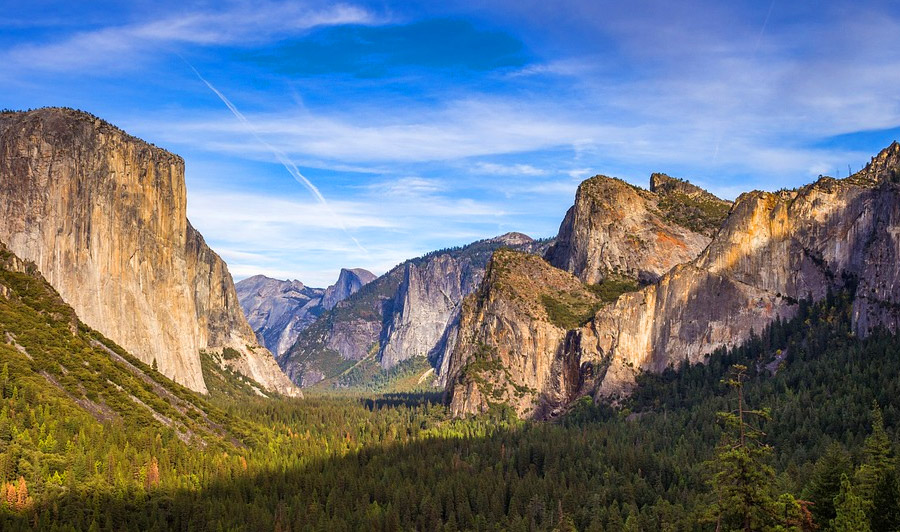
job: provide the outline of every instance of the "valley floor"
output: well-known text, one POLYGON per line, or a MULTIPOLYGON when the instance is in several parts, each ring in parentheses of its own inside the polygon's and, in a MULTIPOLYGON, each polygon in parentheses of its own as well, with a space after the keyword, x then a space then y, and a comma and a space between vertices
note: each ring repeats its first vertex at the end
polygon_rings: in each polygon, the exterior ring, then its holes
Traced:
POLYGON ((740 528, 749 514, 756 530, 810 530, 811 523, 836 530, 893 530, 900 526, 900 483, 895 459, 900 418, 900 345, 895 337, 880 333, 861 341, 850 333, 849 298, 838 293, 819 305, 803 305, 796 320, 777 323, 739 349, 713 354, 708 363, 641 378, 637 392, 617 410, 582 399, 570 413, 553 423, 521 422, 503 408, 471 419, 451 420, 439 394, 307 395, 306 399, 269 400, 244 394, 233 375, 219 375, 210 402, 197 402, 222 435, 182 441, 173 429, 145 420, 98 421, 57 393, 49 393, 24 356, 5 349, 0 384, 0 530, 10 530, 706 530, 740 528), (768 419, 760 422, 759 444, 748 444, 746 455, 734 454, 732 431, 718 414, 737 408, 735 391, 721 381, 736 363, 748 367, 742 395, 747 408, 768 410, 768 419), (736 458, 751 473, 744 477, 728 477, 736 458), (780 366, 766 366, 778 357, 780 366))

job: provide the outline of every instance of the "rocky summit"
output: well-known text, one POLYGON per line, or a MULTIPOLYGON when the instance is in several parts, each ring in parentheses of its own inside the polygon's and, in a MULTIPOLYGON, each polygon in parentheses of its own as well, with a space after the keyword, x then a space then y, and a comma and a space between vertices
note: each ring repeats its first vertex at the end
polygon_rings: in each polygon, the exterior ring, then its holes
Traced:
POLYGON ((599 283, 611 274, 627 276, 643 282, 653 282, 676 265, 693 259, 708 245, 711 233, 715 231, 727 215, 730 204, 686 182, 660 174, 654 174, 651 180, 651 191, 645 190, 615 178, 596 176, 581 183, 576 193, 575 203, 565 215, 554 245, 547 250, 546 258, 552 265, 570 272, 586 283, 599 283))
POLYGON ((147 364, 155 364, 163 374, 196 391, 207 391, 200 363, 201 350, 217 354, 219 362, 252 379, 268 391, 296 395, 296 389, 280 372, 270 353, 258 343, 241 310, 227 266, 187 221, 183 159, 138 139, 87 113, 57 107, 27 112, 0 113, 0 238, 14 254, 33 263, 85 323, 108 337, 147 364))
POLYGON ((361 288, 376 278, 376 276, 367 270, 359 268, 355 269, 348 269, 342 268, 337 281, 326 289, 322 298, 322 307, 326 310, 330 310, 341 301, 356 293, 361 288))

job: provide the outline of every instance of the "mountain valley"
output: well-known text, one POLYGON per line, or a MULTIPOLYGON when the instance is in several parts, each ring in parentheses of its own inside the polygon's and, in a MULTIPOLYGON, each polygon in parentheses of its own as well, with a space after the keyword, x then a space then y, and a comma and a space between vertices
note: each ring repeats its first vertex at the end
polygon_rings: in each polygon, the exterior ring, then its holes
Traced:
POLYGON ((408 259, 379 276, 360 268, 342 270, 327 289, 255 274, 234 284, 227 266, 187 220, 184 160, 80 110, 47 108, 0 114, 0 530, 697 530, 736 529, 767 530, 894 530, 900 527, 900 341, 900 143, 888 145, 860 171, 842 179, 825 176, 797 189, 747 192, 728 202, 682 179, 654 172, 646 189, 601 174, 582 181, 553 238, 536 239, 516 231, 408 259))

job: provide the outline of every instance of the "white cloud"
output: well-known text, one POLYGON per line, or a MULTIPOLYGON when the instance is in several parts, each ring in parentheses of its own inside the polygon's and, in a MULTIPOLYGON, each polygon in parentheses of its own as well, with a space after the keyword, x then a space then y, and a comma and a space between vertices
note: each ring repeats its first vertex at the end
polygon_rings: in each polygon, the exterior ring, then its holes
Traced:
MULTIPOLYGON (((593 142, 627 135, 625 127, 592 123, 574 116, 556 103, 528 102, 497 98, 472 98, 450 101, 436 107, 424 108, 392 109, 389 113, 379 108, 356 110, 352 113, 317 113, 287 110, 277 113, 245 113, 257 131, 276 147, 293 156, 358 163, 415 162, 441 161, 472 157, 524 152, 593 142)), ((167 120, 156 124, 146 123, 142 126, 168 141, 196 145, 211 150, 252 155, 264 152, 263 148, 246 142, 247 132, 242 125, 216 115, 185 120, 167 120)), ((522 164, 522 169, 533 174, 539 170, 522 164)), ((501 170, 500 165, 486 167, 501 170)))
POLYGON ((595 175, 595 170, 590 168, 580 168, 576 169, 572 169, 565 172, 573 179, 584 179, 593 175, 595 175))

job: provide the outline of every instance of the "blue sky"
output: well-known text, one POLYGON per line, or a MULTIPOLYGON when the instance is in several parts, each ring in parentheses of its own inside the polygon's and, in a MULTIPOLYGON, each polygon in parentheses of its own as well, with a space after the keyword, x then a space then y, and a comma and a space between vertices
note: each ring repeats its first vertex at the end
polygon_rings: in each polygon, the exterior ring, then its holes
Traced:
POLYGON ((602 172, 645 187, 651 172, 662 171, 691 180, 728 199, 750 189, 775 189, 806 184, 821 174, 844 176, 900 135, 900 8, 893 2, 674 2, 524 1, 496 2, 128 2, 0 2, 0 107, 22 109, 56 104, 85 109, 186 159, 190 219, 228 263, 237 280, 258 272, 322 287, 334 281, 340 267, 364 267, 380 274, 408 257, 516 230, 541 238, 554 235, 581 179, 602 172), (228 100, 243 119, 235 115, 215 91, 228 100))

